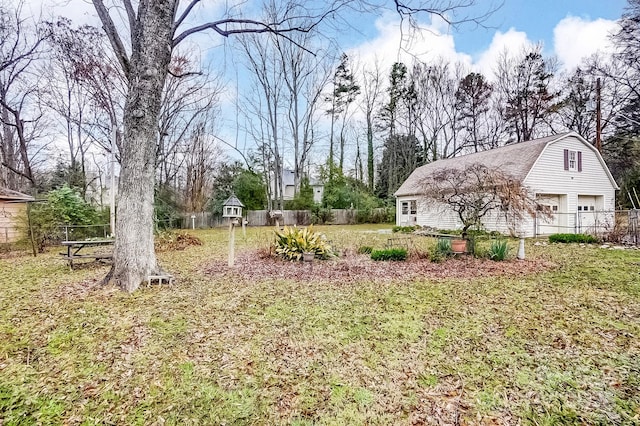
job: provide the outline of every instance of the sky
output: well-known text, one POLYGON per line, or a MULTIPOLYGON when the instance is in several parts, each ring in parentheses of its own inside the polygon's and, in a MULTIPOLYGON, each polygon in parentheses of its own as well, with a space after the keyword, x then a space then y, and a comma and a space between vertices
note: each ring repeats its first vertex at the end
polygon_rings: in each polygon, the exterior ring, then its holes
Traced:
MULTIPOLYGON (((410 61, 410 57, 399 46, 426 60, 440 56, 460 62, 488 76, 492 73, 497 57, 506 49, 510 52, 516 52, 525 44, 542 43, 545 55, 557 57, 562 71, 571 71, 582 59, 599 51, 604 52, 610 51, 611 47, 608 36, 616 27, 615 21, 624 13, 625 0, 504 0, 504 4, 480 26, 468 23, 453 29, 440 19, 429 20, 422 17, 422 28, 421 37, 412 37, 409 41, 401 42, 400 24, 396 13, 387 13, 363 25, 361 33, 356 32, 345 42, 347 53, 360 58, 362 62, 371 63, 378 61, 388 66, 397 60, 410 61)), ((480 0, 480 4, 487 4, 489 0, 480 0)))
MULTIPOLYGON (((613 27, 613 22, 620 17, 626 4, 626 0, 502 0, 502 7, 497 10, 479 27, 472 24, 461 25, 458 29, 449 28, 440 21, 429 22, 426 16, 421 17, 423 26, 430 30, 432 34, 425 34, 428 44, 414 42, 417 53, 432 50, 445 53, 455 52, 473 63, 478 63, 497 43, 514 44, 523 40, 543 43, 547 54, 557 54, 561 60, 565 60, 570 64, 577 62, 576 55, 606 47, 606 35, 613 27)), ((389 12, 378 15, 354 16, 349 18, 354 28, 345 30, 340 36, 340 41, 345 50, 357 51, 367 49, 390 55, 397 49, 399 42, 392 47, 391 41, 399 41, 399 23, 396 13, 389 12)), ((45 16, 63 15, 79 23, 99 25, 90 0, 23 0, 27 8, 37 15, 40 9, 45 16)), ((225 4, 232 4, 240 0, 204 0, 194 11, 199 21, 210 15, 216 15, 225 4)), ((486 10, 481 8, 501 0, 477 0, 479 11, 486 10)), ((214 37, 209 37, 211 44, 220 44, 214 37)), ((316 1, 315 6, 324 3, 316 1)), ((304 4, 313 4, 309 0, 304 4)))
MULTIPOLYGON (((345 18, 353 26, 335 35, 342 49, 361 65, 379 63, 386 74, 392 63, 400 60, 409 64, 414 56, 427 61, 442 57, 453 62, 460 62, 473 71, 482 72, 491 80, 497 59, 505 50, 515 54, 524 44, 543 43, 545 55, 558 57, 561 72, 570 72, 582 59, 599 51, 606 52, 612 50, 607 36, 616 29, 616 21, 623 14, 626 0, 504 0, 501 8, 496 11, 480 26, 468 24, 453 28, 441 19, 420 16, 421 32, 415 37, 401 39, 408 34, 402 31, 398 15, 391 10, 373 15, 352 15, 345 18)), ((239 75, 233 68, 234 61, 223 40, 215 34, 200 34, 193 41, 197 43, 202 57, 208 57, 219 71, 226 70, 225 81, 229 90, 222 106, 222 111, 235 111, 234 100, 239 75)), ((66 16, 78 24, 100 25, 90 0, 24 0, 26 8, 37 16, 41 10, 44 17, 66 16)), ((194 21, 199 22, 219 16, 225 4, 255 4, 241 0, 204 0, 194 11, 194 21)), ((227 140, 234 140, 236 127, 233 117, 227 117, 222 125, 222 136, 227 140)), ((501 0, 476 0, 480 7, 501 0)), ((321 7, 324 2, 314 2, 314 7, 321 7)))

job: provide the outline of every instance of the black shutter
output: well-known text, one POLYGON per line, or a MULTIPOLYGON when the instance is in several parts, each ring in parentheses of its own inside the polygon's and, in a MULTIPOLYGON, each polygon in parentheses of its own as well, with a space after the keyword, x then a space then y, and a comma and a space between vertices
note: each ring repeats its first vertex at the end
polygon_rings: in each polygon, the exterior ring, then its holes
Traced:
POLYGON ((564 149, 564 170, 569 170, 569 151, 568 149, 564 149))
POLYGON ((577 153, 577 168, 580 173, 582 170, 582 153, 583 152, 579 151, 577 153))

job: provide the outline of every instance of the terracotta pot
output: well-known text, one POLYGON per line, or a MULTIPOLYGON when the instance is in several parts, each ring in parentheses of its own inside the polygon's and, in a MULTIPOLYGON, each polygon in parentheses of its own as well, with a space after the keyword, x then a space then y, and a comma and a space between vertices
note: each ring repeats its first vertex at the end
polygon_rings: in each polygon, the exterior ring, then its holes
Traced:
POLYGON ((452 239, 451 243, 452 251, 455 253, 462 253, 466 252, 467 245, 467 241, 463 239, 452 239))

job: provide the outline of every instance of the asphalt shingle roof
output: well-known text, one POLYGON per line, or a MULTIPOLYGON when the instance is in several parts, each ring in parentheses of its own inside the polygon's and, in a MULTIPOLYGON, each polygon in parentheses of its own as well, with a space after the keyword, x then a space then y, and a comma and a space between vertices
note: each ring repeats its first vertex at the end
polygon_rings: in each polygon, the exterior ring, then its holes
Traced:
POLYGON ((421 181, 428 176, 443 169, 463 169, 473 164, 481 164, 492 169, 500 170, 518 180, 523 181, 548 143, 563 137, 570 133, 564 133, 534 140, 511 144, 498 148, 453 158, 440 160, 418 167, 397 190, 394 195, 399 196, 415 195, 421 192, 421 181))
POLYGON ((11 190, 6 188, 0 187, 0 200, 19 201, 31 201, 35 199, 29 195, 21 193, 20 192, 11 190))

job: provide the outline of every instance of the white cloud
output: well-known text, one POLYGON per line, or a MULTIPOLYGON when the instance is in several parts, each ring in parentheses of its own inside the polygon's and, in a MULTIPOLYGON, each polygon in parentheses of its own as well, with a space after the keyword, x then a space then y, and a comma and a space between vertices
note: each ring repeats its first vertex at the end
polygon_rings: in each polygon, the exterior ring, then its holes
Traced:
POLYGON ((440 19, 434 19, 431 24, 423 24, 419 30, 410 30, 402 27, 399 19, 396 14, 388 13, 376 20, 375 25, 378 35, 374 38, 346 51, 349 56, 357 59, 358 63, 372 69, 377 62, 385 75, 390 68, 392 64, 399 61, 409 65, 414 57, 426 62, 434 61, 440 58, 448 59, 452 62, 460 62, 470 66, 471 60, 470 55, 456 51, 454 39, 451 34, 445 34, 447 27, 440 19))
POLYGON ((612 44, 608 37, 616 29, 617 25, 615 21, 600 19, 592 21, 578 17, 568 16, 559 22, 554 29, 554 49, 555 53, 562 63, 564 70, 570 70, 575 68, 584 58, 588 57, 597 52, 611 53, 613 49, 612 44))
POLYGON ((533 44, 525 32, 515 30, 514 28, 510 28, 506 33, 496 32, 489 47, 479 55, 474 64, 474 70, 483 74, 488 78, 492 79, 500 56, 506 52, 511 55, 516 55, 522 51, 523 47, 533 44))

